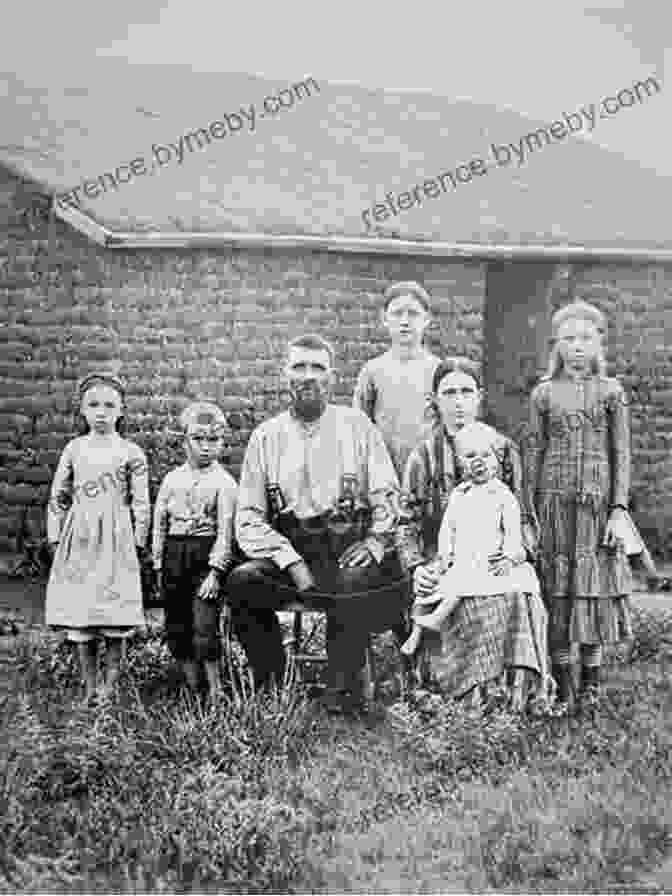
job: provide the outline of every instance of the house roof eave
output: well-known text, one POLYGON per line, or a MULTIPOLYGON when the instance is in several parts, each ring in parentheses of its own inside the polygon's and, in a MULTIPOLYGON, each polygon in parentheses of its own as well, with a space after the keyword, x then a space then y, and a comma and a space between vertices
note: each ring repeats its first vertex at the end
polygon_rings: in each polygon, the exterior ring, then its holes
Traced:
POLYGON ((404 239, 393 237, 356 237, 329 235, 279 234, 228 232, 191 232, 187 231, 121 232, 110 230, 80 210, 54 201, 53 207, 57 216, 100 246, 116 250, 173 249, 178 250, 218 248, 241 249, 250 248, 318 251, 349 254, 397 255, 482 261, 543 261, 563 263, 579 262, 626 262, 657 263, 672 262, 672 250, 655 247, 595 246, 547 244, 477 243, 404 239))

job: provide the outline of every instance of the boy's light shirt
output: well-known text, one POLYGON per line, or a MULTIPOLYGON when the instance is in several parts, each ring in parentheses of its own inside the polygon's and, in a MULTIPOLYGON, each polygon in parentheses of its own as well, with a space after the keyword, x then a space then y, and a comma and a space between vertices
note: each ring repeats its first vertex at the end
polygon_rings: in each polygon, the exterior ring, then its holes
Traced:
POLYGON ((215 543, 210 554, 209 565, 225 572, 232 562, 233 522, 236 503, 237 486, 235 481, 219 462, 215 461, 205 469, 197 469, 187 462, 168 473, 163 479, 156 502, 154 513, 152 555, 155 568, 161 569, 166 535, 208 537, 215 536, 215 543))
POLYGON ((422 438, 428 436, 431 430, 431 421, 428 413, 432 395, 432 378, 440 359, 424 349, 419 357, 408 360, 400 360, 396 353, 390 350, 366 363, 360 372, 353 395, 353 406, 361 409, 380 430, 397 473, 401 478, 410 453, 422 438))

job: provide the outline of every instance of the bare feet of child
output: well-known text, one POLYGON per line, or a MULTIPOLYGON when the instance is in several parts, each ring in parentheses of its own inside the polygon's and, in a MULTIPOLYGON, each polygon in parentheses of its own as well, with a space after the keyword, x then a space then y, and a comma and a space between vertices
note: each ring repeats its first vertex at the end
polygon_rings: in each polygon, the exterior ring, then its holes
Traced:
POLYGON ((405 656, 413 656, 419 648, 422 636, 422 629, 419 625, 415 624, 409 637, 400 647, 400 652, 405 656))

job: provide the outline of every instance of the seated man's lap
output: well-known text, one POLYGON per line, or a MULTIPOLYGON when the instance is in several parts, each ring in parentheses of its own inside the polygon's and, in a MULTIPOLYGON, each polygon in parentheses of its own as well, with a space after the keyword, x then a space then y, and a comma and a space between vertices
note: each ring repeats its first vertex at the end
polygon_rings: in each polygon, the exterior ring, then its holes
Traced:
POLYGON ((245 561, 233 569, 226 580, 227 599, 233 610, 243 604, 249 610, 279 610, 294 602, 305 603, 307 610, 322 611, 340 618, 352 617, 359 627, 372 632, 383 631, 396 625, 410 603, 410 588, 397 557, 393 555, 385 558, 381 565, 375 564, 368 566, 345 568, 335 571, 311 569, 316 581, 316 591, 303 594, 295 588, 288 572, 279 569, 273 561, 265 559, 245 561))
POLYGON ((282 603, 290 602, 298 594, 288 573, 280 569, 273 561, 266 559, 253 559, 244 561, 232 569, 226 580, 226 594, 229 605, 234 608, 242 604, 252 609, 265 609, 272 610, 279 609, 282 603))
POLYGON ((404 576, 398 560, 394 555, 385 559, 384 564, 340 570, 339 587, 334 598, 335 611, 347 613, 357 619, 359 625, 370 633, 380 632, 397 627, 404 616, 410 604, 410 587, 408 579, 404 576))

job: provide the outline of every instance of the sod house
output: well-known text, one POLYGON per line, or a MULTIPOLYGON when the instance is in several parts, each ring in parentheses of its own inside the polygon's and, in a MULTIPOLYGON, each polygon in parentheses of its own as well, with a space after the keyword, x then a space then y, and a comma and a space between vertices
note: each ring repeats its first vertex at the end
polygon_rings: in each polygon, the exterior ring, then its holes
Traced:
POLYGON ((632 512, 654 551, 672 551, 672 347, 672 241, 664 230, 672 193, 670 182, 573 134, 560 143, 540 145, 522 165, 488 167, 485 176, 449 181, 443 193, 379 219, 361 214, 429 177, 467 167, 475 156, 487 161, 489 146, 510 142, 543 126, 512 112, 423 94, 392 94, 305 80, 288 85, 245 76, 197 74, 167 67, 151 76, 122 68, 107 69, 94 87, 28 85, 10 80, 0 106, 7 143, 0 146, 0 553, 15 557, 44 537, 48 489, 60 451, 72 432, 75 381, 94 367, 119 361, 128 385, 128 432, 149 454, 152 489, 180 455, 174 422, 185 401, 196 396, 214 398, 230 416, 223 460, 236 475, 251 428, 283 405, 278 367, 286 339, 306 329, 320 331, 334 342, 338 353, 337 402, 349 402, 360 365, 386 348, 379 315, 381 291, 394 279, 417 279, 431 292, 434 316, 428 343, 437 355, 464 353, 484 361, 488 419, 514 436, 525 418, 527 395, 546 365, 552 310, 571 299, 584 298, 602 307, 609 320, 609 364, 630 393, 633 441, 632 512), (250 107, 256 108, 256 125, 236 127, 236 117, 251 122, 250 107), (190 101, 178 100, 189 77, 190 101))

